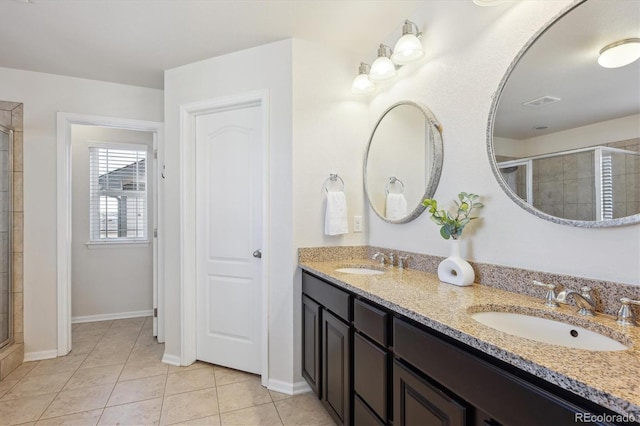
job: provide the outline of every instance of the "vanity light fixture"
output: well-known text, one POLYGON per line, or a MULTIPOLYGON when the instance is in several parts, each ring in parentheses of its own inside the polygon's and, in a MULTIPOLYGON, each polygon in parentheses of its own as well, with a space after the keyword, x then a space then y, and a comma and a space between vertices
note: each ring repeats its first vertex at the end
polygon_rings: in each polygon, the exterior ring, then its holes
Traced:
POLYGON ((424 56, 424 50, 421 42, 419 39, 422 35, 416 24, 409 20, 405 20, 402 30, 402 36, 395 45, 391 59, 395 64, 404 65, 414 61, 424 56))
POLYGON ((359 74, 354 80, 352 84, 352 92, 356 94, 366 94, 371 93, 375 91, 375 86, 369 78, 368 73, 370 68, 368 64, 361 62, 359 68, 359 74))
POLYGON ((395 64, 391 61, 390 57, 393 52, 389 46, 381 44, 378 50, 378 56, 371 66, 369 75, 369 79, 374 82, 387 80, 396 76, 396 71, 395 64), (387 49, 389 50, 389 54, 387 53, 387 49))
POLYGON ((614 42, 602 48, 599 53, 598 63, 605 68, 618 68, 630 64, 640 58, 640 38, 629 38, 614 42))

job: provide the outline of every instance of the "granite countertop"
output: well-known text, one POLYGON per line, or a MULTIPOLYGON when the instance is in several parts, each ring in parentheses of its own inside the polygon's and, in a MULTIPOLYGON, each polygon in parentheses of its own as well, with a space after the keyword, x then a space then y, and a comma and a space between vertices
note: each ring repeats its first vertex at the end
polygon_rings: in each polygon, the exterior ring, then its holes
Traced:
POLYGON ((587 319, 577 315, 575 306, 545 307, 541 299, 476 284, 468 287, 460 287, 440 282, 437 275, 413 270, 385 267, 386 273, 379 275, 348 274, 336 272, 336 268, 365 265, 378 265, 367 259, 342 261, 299 262, 301 268, 356 294, 360 295, 468 345, 621 414, 633 415, 637 422, 640 418, 640 327, 624 327, 617 324, 614 317, 602 314, 587 319), (510 335, 484 325, 472 319, 471 313, 482 311, 507 311, 558 319, 599 332, 631 346, 629 350, 610 352, 592 351, 560 347, 510 335))

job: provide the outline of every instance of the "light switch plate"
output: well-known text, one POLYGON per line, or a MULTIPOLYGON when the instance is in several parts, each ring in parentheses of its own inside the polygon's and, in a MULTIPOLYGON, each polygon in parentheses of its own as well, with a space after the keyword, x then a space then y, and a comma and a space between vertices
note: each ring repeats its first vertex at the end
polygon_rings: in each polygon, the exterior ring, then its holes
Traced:
POLYGON ((357 216, 356 214, 353 219, 353 228, 355 233, 363 232, 363 223, 362 216, 357 216))

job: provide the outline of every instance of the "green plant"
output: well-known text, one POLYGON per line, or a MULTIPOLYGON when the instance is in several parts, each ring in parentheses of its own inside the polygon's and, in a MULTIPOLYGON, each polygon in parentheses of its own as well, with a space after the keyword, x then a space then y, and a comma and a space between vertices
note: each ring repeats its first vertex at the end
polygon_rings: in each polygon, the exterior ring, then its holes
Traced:
POLYGON ((437 224, 441 226, 440 233, 443 238, 447 240, 451 238, 456 240, 460 237, 465 226, 472 220, 477 219, 477 217, 470 217, 471 213, 474 209, 478 209, 484 207, 483 203, 478 202, 479 195, 462 192, 458 194, 459 201, 454 200, 457 207, 457 211, 455 217, 449 212, 443 209, 438 211, 438 202, 434 199, 425 199, 422 203, 427 209, 431 215, 431 219, 437 224))

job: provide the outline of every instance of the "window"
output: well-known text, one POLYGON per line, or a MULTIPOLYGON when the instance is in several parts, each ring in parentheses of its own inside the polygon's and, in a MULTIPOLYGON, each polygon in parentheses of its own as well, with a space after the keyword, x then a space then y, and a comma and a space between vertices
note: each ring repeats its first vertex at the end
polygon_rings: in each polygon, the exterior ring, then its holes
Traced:
POLYGON ((148 242, 147 195, 147 181, 146 177, 147 163, 147 147, 143 145, 125 145, 116 143, 89 147, 90 167, 90 228, 91 242, 148 242))

